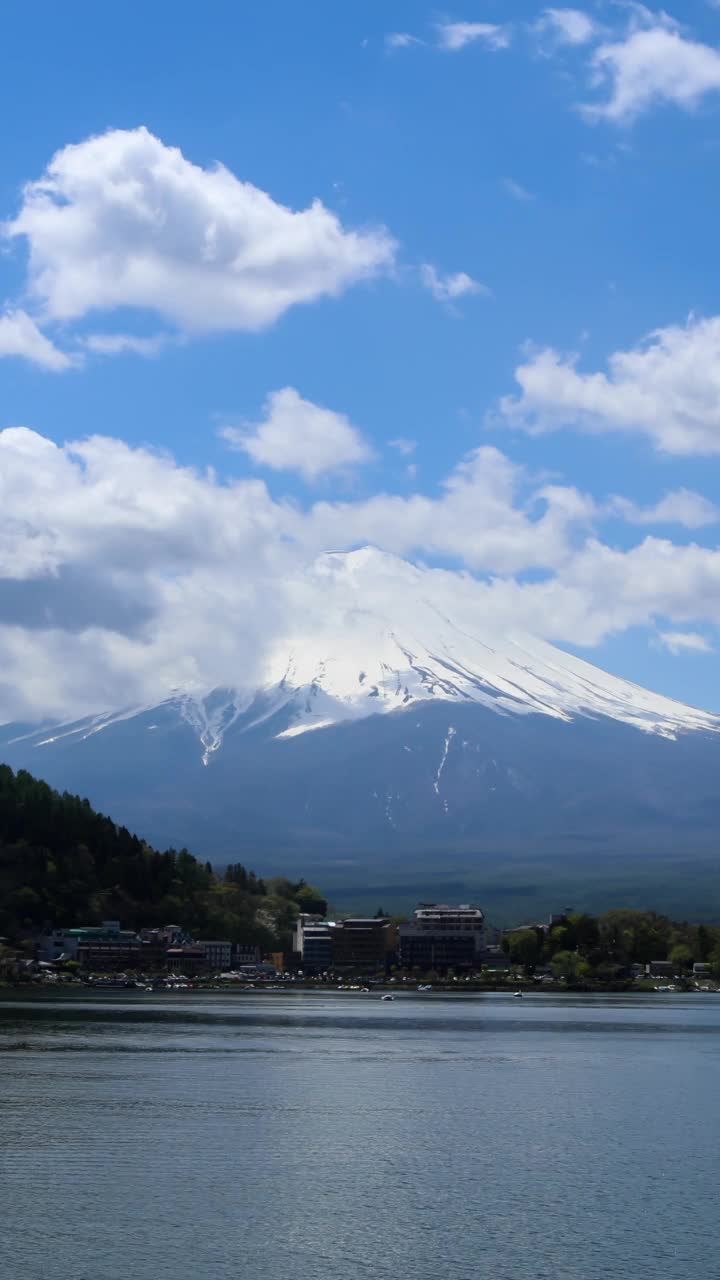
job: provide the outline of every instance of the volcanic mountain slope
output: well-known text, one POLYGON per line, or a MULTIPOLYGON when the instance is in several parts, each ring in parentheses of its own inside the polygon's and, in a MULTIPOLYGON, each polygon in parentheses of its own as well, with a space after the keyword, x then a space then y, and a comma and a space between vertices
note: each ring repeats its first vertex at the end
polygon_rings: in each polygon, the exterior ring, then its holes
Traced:
POLYGON ((220 859, 251 855, 256 866, 327 868, 385 863, 401 874, 449 858, 478 867, 533 851, 569 856, 704 852, 714 848, 720 810, 716 777, 720 760, 720 718, 648 692, 527 635, 502 633, 487 622, 485 590, 470 578, 415 567, 369 548, 358 552, 321 557, 308 580, 297 583, 296 623, 269 640, 254 687, 244 685, 240 654, 236 687, 177 691, 158 703, 102 713, 71 724, 0 729, 0 756, 16 767, 26 766, 55 785, 78 790, 162 844, 189 844, 199 855, 220 859))

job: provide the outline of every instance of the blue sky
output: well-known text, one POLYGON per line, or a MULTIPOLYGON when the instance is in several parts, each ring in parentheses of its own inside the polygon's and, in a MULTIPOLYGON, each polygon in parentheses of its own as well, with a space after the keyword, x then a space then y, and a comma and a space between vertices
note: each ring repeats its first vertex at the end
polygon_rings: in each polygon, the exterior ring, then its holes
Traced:
MULTIPOLYGON (((6 579, 42 585, 67 573, 88 592, 102 579, 144 603, 147 631, 130 637, 106 618, 82 642, 104 651, 97 697, 135 677, 154 630, 163 635, 169 577, 179 592, 189 575, 215 589, 219 560, 130 564, 128 493, 144 491, 143 459, 165 452, 138 506, 149 542, 175 537, 195 500, 177 506, 178 468, 196 467, 196 486, 231 487, 242 519, 253 502, 253 539, 261 526, 268 545, 237 548, 236 579, 260 565, 253 592, 289 570, 277 547, 311 558, 331 539, 349 546, 364 541, 501 586, 502 611, 516 587, 517 622, 627 677, 693 703, 719 710, 720 530, 720 309, 714 259, 720 210, 720 6, 698 0, 669 10, 625 4, 559 6, 479 0, 444 10, 415 3, 157 3, 139 18, 119 6, 8 4, 3 13, 2 115, 16 124, 1 142, 0 211, 5 227, 0 258, 0 383, 5 452, 0 455, 0 538, 6 579), (38 438, 62 445, 104 436, 102 459, 67 450, 50 464, 38 438), (474 472, 460 508, 447 503, 462 465, 474 472), (317 219, 290 224, 279 206, 301 214, 316 202, 317 219), (120 442, 134 450, 125 490, 115 502, 128 456, 120 442), (109 522, 116 540, 104 561, 102 547, 109 522), (534 526, 551 509, 552 536, 534 526), (270 199, 255 219, 256 191, 270 199)), ((6 694, 5 714, 71 703, 81 679, 60 695, 57 675, 71 655, 49 603, 43 628, 14 612, 0 617, 0 654, 19 699, 6 694), (41 690, 29 695, 31 661, 49 671, 41 690)))

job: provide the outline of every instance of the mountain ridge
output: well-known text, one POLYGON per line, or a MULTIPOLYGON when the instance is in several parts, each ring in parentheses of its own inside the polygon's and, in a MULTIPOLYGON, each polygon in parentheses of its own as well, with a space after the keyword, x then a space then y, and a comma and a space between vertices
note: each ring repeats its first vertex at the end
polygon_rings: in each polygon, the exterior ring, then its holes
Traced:
POLYGON ((40 774, 55 786, 80 792, 161 846, 185 844, 214 861, 250 860, 260 871, 309 872, 338 894, 347 879, 416 881, 424 895, 440 880, 485 885, 504 876, 508 884, 527 861, 543 859, 550 879, 591 873, 610 890, 621 868, 650 876, 652 858, 664 858, 664 876, 678 886, 693 857, 705 859, 702 895, 718 895, 712 861, 720 825, 720 718, 624 681, 546 643, 484 622, 484 595, 475 582, 405 564, 381 553, 328 557, 314 569, 323 585, 322 604, 296 611, 294 626, 269 639, 259 680, 249 687, 186 688, 157 701, 57 724, 0 728, 0 759, 40 774), (446 598, 450 577, 456 594, 452 615, 446 598))
POLYGON ((426 701, 473 702, 502 715, 539 714, 570 721, 574 716, 606 716, 669 737, 689 729, 720 733, 720 717, 649 691, 528 634, 488 632, 472 593, 477 584, 460 578, 459 602, 463 625, 447 616, 432 593, 437 571, 421 569, 370 547, 352 553, 327 553, 316 562, 313 571, 326 585, 324 608, 311 626, 279 635, 269 644, 259 684, 177 689, 166 698, 55 724, 44 739, 39 730, 28 729, 39 745, 47 745, 65 734, 93 735, 119 721, 171 704, 197 734, 204 765, 218 751, 228 730, 254 708, 246 727, 252 727, 285 708, 292 720, 278 735, 287 738, 342 722, 405 709, 426 701), (364 603, 383 574, 392 577, 394 618, 383 607, 371 609, 364 603))

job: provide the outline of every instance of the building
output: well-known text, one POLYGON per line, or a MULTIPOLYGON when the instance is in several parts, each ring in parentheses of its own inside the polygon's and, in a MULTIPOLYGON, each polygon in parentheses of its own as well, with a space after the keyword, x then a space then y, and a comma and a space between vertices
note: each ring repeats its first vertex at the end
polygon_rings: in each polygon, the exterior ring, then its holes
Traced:
POLYGON ((206 960, 206 967, 211 971, 225 970, 229 969, 232 963, 233 944, 229 941, 221 940, 203 940, 199 939, 195 945, 204 951, 206 960))
POLYGON ((232 943, 231 968, 236 969, 244 965, 252 965, 258 963, 261 959, 261 951, 260 947, 254 944, 242 943, 232 943))
POLYGON ((205 950, 198 945, 193 944, 170 947, 166 952, 168 972, 186 976, 194 975, 206 970, 208 968, 205 950))
POLYGON ((70 960, 77 961, 78 939, 74 931, 70 932, 66 929, 55 929, 45 934, 37 936, 34 940, 36 948, 37 960, 46 963, 52 963, 63 960, 70 960))
POLYGON ((351 918, 338 923, 332 931, 332 962, 334 968, 354 968, 366 971, 386 970, 396 957, 398 937, 397 926, 387 919, 382 918, 351 918))
POLYGON ((139 935, 131 930, 122 930, 119 921, 106 920, 99 926, 88 926, 69 929, 57 929, 36 939, 38 960, 51 963, 63 960, 76 961, 82 969, 102 971, 120 971, 126 969, 137 969, 141 967, 141 941, 139 935))
POLYGON ((175 924, 167 924, 161 928, 145 929, 140 930, 141 948, 141 968, 143 972, 149 972, 163 970, 167 967, 167 952, 169 947, 183 945, 192 941, 180 926, 175 924))
POLYGON ((271 963, 264 961, 259 961, 255 964, 243 965, 240 969, 241 976, 248 979, 270 979, 278 976, 276 967, 271 963))
POLYGON ((19 978, 27 961, 23 953, 9 946, 7 937, 0 937, 0 980, 14 981, 19 978))
POLYGON ((92 971, 118 972, 127 969, 138 970, 141 966, 141 942, 138 934, 131 930, 122 930, 118 921, 106 921, 98 928, 87 928, 68 931, 72 935, 76 935, 78 939, 77 958, 80 967, 92 971))
POLYGON ((333 966, 333 936, 335 925, 319 916, 310 914, 301 914, 296 922, 293 939, 293 949, 303 973, 313 975, 324 973, 333 966))
POLYGON ((469 904, 453 905, 420 903, 414 912, 412 921, 400 925, 400 964, 404 968, 443 972, 449 969, 468 969, 479 968, 482 962, 484 943, 484 914, 479 907, 469 904))
POLYGON ((676 967, 670 960, 657 960, 650 962, 649 969, 650 976, 674 977, 676 967))
MULTIPOLYGON (((502 946, 495 944, 492 944, 483 946, 479 954, 479 958, 484 969, 491 972, 508 972, 512 966, 509 956, 504 952, 502 946)), ((546 971, 540 966, 536 966, 535 970, 536 974, 541 974, 546 971)))

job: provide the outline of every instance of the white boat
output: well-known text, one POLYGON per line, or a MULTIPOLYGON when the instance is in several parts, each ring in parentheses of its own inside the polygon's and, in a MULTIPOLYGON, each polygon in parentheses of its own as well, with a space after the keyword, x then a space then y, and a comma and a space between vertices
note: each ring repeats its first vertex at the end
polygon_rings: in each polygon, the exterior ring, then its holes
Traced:
POLYGON ((516 998, 522 998, 524 993, 520 990, 518 990, 513 993, 513 997, 516 998))
POLYGON ((381 996, 381 1000, 386 1001, 392 1001, 394 1000, 394 996, 390 994, 385 994, 381 996))

